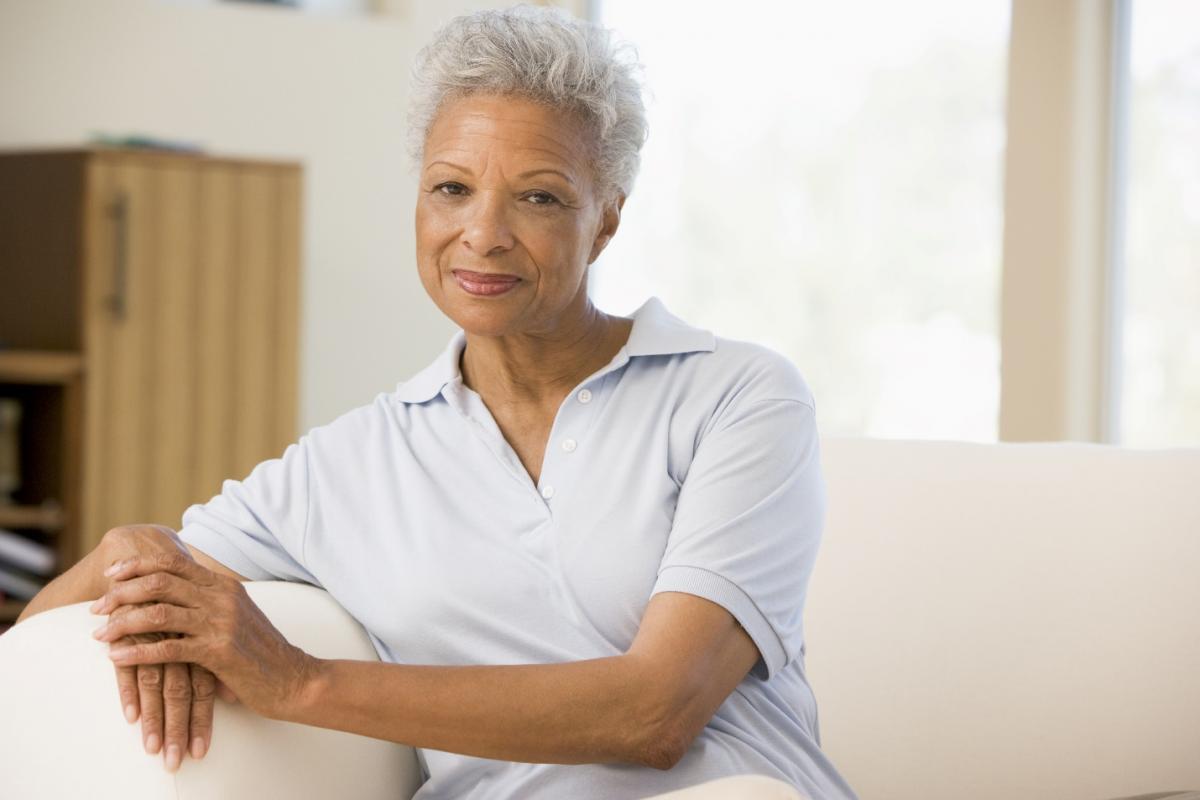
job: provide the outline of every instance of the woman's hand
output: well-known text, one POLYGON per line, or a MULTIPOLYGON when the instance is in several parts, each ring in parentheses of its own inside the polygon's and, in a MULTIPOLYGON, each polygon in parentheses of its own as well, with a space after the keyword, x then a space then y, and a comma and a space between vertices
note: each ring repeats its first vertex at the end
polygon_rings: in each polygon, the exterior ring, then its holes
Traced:
POLYGON ((98 601, 100 612, 127 607, 94 634, 102 641, 115 642, 133 634, 174 633, 179 637, 116 646, 108 653, 118 667, 171 662, 189 662, 209 670, 245 705, 265 717, 283 719, 289 707, 300 699, 320 669, 319 660, 290 644, 252 601, 241 582, 205 568, 183 553, 161 553, 147 556, 135 556, 120 563, 112 572, 113 587, 98 601))
MULTIPOLYGON (((214 694, 229 699, 229 693, 208 670, 198 665, 175 662, 165 664, 115 665, 119 696, 126 719, 131 723, 141 718, 143 745, 146 753, 155 754, 162 748, 167 768, 172 771, 178 768, 183 753, 190 750, 194 758, 200 758, 207 751, 212 733, 214 694)), ((191 560, 191 556, 175 531, 166 526, 152 525, 131 525, 111 529, 104 536, 98 549, 97 559, 102 569, 136 555, 178 554, 191 560)), ((173 635, 164 633, 143 633, 124 637, 118 642, 127 645, 156 642, 173 635)), ((115 609, 109 619, 128 612, 130 607, 115 609)), ((100 613, 101 599, 92 605, 92 613, 100 613)), ((112 581, 106 576, 103 583, 111 590, 112 581)))
MULTIPOLYGON (((237 702, 228 688, 222 685, 210 671, 196 664, 173 662, 164 664, 143 664, 135 666, 116 666, 119 690, 130 724, 141 715, 144 748, 148 754, 158 753, 161 746, 168 771, 175 771, 181 763, 183 752, 190 752, 195 759, 203 758, 211 740, 215 695, 231 702, 237 702)), ((130 646, 143 643, 151 643, 178 636, 170 633, 140 633, 124 636, 111 643, 115 646, 130 646)), ((109 615, 109 622, 135 608, 149 606, 153 603, 143 603, 136 606, 122 606, 109 615)))

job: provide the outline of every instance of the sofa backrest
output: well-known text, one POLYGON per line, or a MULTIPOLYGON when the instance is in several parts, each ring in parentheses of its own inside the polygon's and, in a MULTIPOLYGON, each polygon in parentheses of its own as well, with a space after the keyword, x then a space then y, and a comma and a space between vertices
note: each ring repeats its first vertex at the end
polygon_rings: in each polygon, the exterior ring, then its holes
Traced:
MULTIPOLYGON (((142 750, 140 723, 127 724, 121 711, 112 662, 105 656, 108 646, 89 635, 105 618, 89 614, 87 602, 45 611, 11 628, 0 640, 0 798, 87 798, 94 800, 170 800, 176 798, 220 798, 227 800, 318 797, 363 800, 409 798, 423 780, 413 748, 334 730, 267 719, 239 705, 217 700, 211 748, 199 762, 187 754, 174 775, 164 770, 162 754, 148 755, 142 750)), ((253 600, 290 642, 321 658, 379 659, 364 630, 325 591, 297 583, 253 582, 244 585, 253 600)))
POLYGON ((988 444, 822 437, 822 460, 830 499, 826 530, 811 582, 805 614, 806 666, 818 703, 822 747, 864 799, 1083 800, 1200 787, 1200 449, 1138 450, 1079 443, 988 444))

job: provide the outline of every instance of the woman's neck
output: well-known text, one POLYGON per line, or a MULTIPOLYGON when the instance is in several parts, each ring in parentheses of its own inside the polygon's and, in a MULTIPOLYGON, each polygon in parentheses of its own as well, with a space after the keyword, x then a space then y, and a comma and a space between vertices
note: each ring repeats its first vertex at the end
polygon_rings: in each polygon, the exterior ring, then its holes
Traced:
POLYGON ((562 397, 586 377, 607 364, 627 341, 632 327, 632 320, 604 314, 587 301, 585 313, 574 315, 572 320, 543 335, 524 333, 493 337, 467 334, 467 345, 459 361, 464 383, 486 399, 503 403, 541 405, 557 407, 562 397))

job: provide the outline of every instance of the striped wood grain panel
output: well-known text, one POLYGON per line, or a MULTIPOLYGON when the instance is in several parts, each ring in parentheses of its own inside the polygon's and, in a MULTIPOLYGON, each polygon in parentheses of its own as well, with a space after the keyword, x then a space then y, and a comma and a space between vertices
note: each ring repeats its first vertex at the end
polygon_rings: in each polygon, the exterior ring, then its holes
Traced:
POLYGON ((152 193, 156 218, 148 269, 153 275, 154 293, 144 310, 149 320, 148 349, 151 392, 145 400, 149 413, 143 422, 148 428, 150 475, 148 520, 177 529, 182 510, 195 501, 196 403, 198 349, 205 341, 198 328, 195 299, 198 272, 197 253, 198 171, 192 163, 176 161, 160 164, 151 170, 152 193))
POLYGON ((243 168, 236 175, 236 223, 237 271, 232 312, 237 345, 236 356, 234 435, 234 478, 243 479, 263 459, 280 456, 283 450, 276 438, 278 409, 281 403, 293 399, 277 396, 275 358, 278 351, 278 284, 275 273, 279 236, 276 215, 276 188, 273 173, 265 169, 243 168))
POLYGON ((197 365, 197 395, 196 490, 197 502, 206 502, 221 491, 224 480, 235 477, 234 434, 237 346, 232 315, 237 274, 237 264, 234 235, 236 223, 235 212, 236 167, 224 163, 205 166, 200 175, 199 240, 197 247, 200 268, 196 300, 198 311, 198 328, 203 334, 197 365))
POLYGON ((275 268, 278 283, 277 298, 278 306, 276 344, 276 378, 277 396, 280 400, 277 406, 276 448, 280 453, 299 437, 298 420, 300 333, 300 306, 302 294, 301 260, 302 234, 302 175, 300 169, 278 169, 277 174, 278 205, 276 215, 279 223, 278 256, 275 268))

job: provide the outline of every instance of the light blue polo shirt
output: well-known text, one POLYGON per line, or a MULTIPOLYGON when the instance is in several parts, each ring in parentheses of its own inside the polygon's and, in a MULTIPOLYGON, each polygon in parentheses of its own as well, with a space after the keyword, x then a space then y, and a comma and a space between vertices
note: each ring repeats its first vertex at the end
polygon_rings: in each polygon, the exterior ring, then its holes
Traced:
POLYGON ((631 646, 650 595, 663 591, 689 592, 722 605, 742 624, 760 650, 760 661, 726 700, 680 762, 668 772, 634 765, 512 763, 422 748, 417 752, 428 777, 416 798, 639 798, 734 774, 759 773, 787 780, 814 800, 845 800, 857 797, 821 751, 816 701, 804 673, 803 607, 824 524, 826 498, 813 396, 795 365, 770 349, 689 326, 652 297, 634 312, 629 340, 610 362, 580 383, 561 404, 553 424, 539 481, 535 485, 478 394, 464 385, 459 365, 466 335, 458 330, 440 356, 412 379, 298 438, 280 457, 259 463, 243 481, 226 480, 219 495, 184 512, 181 539, 250 579, 303 581, 326 589, 367 631, 382 660, 395 663, 441 665, 553 663, 621 655, 631 646))

